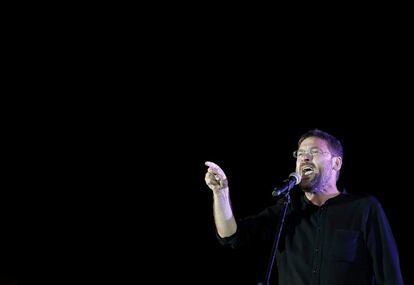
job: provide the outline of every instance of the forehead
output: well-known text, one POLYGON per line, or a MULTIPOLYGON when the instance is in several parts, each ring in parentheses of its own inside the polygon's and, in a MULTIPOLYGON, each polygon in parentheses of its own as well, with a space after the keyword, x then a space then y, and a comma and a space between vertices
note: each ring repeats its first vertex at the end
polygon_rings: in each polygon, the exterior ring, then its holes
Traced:
POLYGON ((309 137, 302 141, 302 142, 299 147, 301 149, 306 149, 315 148, 324 149, 328 149, 328 143, 324 140, 320 138, 316 137, 309 137))

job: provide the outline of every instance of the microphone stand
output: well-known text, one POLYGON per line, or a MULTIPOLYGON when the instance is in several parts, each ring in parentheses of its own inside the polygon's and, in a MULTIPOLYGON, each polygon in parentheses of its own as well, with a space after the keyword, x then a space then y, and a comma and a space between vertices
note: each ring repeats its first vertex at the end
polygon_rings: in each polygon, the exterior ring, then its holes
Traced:
POLYGON ((275 237, 273 244, 269 261, 264 281, 264 283, 260 283, 257 285, 269 285, 270 278, 276 256, 278 246, 282 229, 285 221, 286 211, 287 213, 288 206, 291 202, 290 193, 290 191, 286 191, 285 195, 284 193, 285 200, 283 203, 283 205, 281 213, 282 213, 279 218, 279 221, 275 237))

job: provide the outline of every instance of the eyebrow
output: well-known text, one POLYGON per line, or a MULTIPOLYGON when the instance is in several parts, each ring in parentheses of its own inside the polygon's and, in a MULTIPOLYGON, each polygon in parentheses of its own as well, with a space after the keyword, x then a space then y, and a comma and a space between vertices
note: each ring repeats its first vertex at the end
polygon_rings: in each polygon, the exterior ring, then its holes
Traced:
MULTIPOLYGON (((317 149, 322 151, 322 149, 318 147, 311 147, 308 149, 312 150, 317 149)), ((299 150, 303 150, 304 152, 304 149, 297 149, 299 150)))

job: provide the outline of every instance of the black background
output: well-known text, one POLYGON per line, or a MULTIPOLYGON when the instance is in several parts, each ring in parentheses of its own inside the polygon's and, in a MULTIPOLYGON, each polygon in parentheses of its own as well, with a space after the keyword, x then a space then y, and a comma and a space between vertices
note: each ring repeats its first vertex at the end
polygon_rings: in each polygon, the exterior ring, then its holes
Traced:
POLYGON ((46 113, 39 112, 36 121, 26 117, 15 117, 6 154, 5 186, 2 195, 2 214, 3 236, 2 274, 23 281, 86 283, 138 281, 165 278, 181 284, 256 284, 263 278, 269 253, 268 245, 250 247, 239 251, 233 251, 219 245, 216 239, 212 213, 212 196, 204 181, 206 159, 215 162, 223 168, 229 179, 234 212, 237 218, 255 213, 275 202, 270 193, 296 167, 292 155, 300 135, 310 129, 319 128, 335 135, 343 142, 345 153, 339 185, 352 193, 371 193, 380 200, 390 221, 400 253, 402 270, 408 285, 410 281, 409 261, 412 249, 410 242, 411 135, 410 114, 401 101, 375 106, 341 96, 308 95, 300 98, 287 92, 271 91, 262 101, 252 87, 247 90, 237 86, 232 99, 225 101, 223 96, 212 93, 200 95, 197 103, 187 99, 174 98, 175 104, 169 106, 164 98, 147 105, 134 102, 122 102, 116 106, 105 104, 104 111, 91 111, 92 105, 77 113, 58 108, 46 113), (151 108, 149 113, 138 113, 138 109, 151 108), (354 103, 342 106, 340 100, 354 103))
POLYGON ((411 222, 412 113, 409 95, 413 93, 407 68, 410 56, 407 38, 400 29, 392 29, 386 24, 354 28, 346 24, 331 30, 327 24, 319 23, 314 29, 305 25, 291 32, 292 22, 273 23, 269 17, 259 21, 217 21, 230 15, 200 18, 194 12, 189 20, 157 21, 139 21, 126 17, 121 24, 92 22, 91 29, 69 26, 54 33, 49 22, 39 28, 29 25, 23 26, 25 44, 15 46, 16 60, 8 73, 13 80, 2 115, 4 124, 4 181, 1 196, 1 277, 6 285, 15 280, 22 284, 40 283, 70 284, 166 282, 184 284, 254 284, 263 279, 269 252, 267 245, 233 251, 219 245, 215 237, 211 193, 204 183, 206 159, 218 163, 228 175, 235 216, 240 217, 255 213, 274 202, 271 192, 294 168, 293 152, 301 135, 310 129, 319 128, 335 135, 343 142, 345 154, 339 185, 352 193, 371 193, 380 200, 389 219, 399 249, 403 273, 407 284, 413 284, 409 263, 412 249, 409 230, 411 222), (53 33, 53 46, 44 46, 53 33))

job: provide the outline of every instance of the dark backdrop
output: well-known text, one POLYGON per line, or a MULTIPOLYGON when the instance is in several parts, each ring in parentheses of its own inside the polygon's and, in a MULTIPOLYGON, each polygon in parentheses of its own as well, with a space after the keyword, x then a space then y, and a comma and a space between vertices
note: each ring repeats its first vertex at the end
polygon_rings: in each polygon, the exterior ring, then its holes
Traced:
MULTIPOLYGON (((278 100, 282 93, 270 96, 271 100, 235 99, 229 105, 213 94, 204 94, 198 103, 161 112, 155 103, 150 106, 155 112, 137 115, 136 109, 127 108, 111 113, 107 111, 90 113, 72 120, 62 118, 61 113, 49 114, 42 120, 21 120, 18 128, 13 128, 7 155, 8 166, 2 196, 2 253, 1 260, 2 278, 25 280, 37 280, 41 283, 65 283, 140 282, 149 278, 156 283, 163 278, 182 284, 255 284, 263 278, 270 250, 269 245, 253 246, 237 251, 222 247, 216 240, 212 212, 212 196, 204 181, 206 159, 218 163, 228 176, 235 216, 240 217, 255 213, 274 203, 271 192, 296 166, 291 153, 296 149, 299 136, 311 128, 318 128, 330 132, 343 142, 345 153, 339 185, 352 193, 370 193, 380 200, 389 219, 399 249, 402 269, 407 284, 413 283, 409 265, 412 249, 409 230, 411 217, 411 126, 409 122, 410 112, 396 112, 390 123, 388 113, 363 106, 338 109, 329 99, 295 99, 290 103, 278 100)), ((177 98, 176 103, 186 100, 177 98)))

